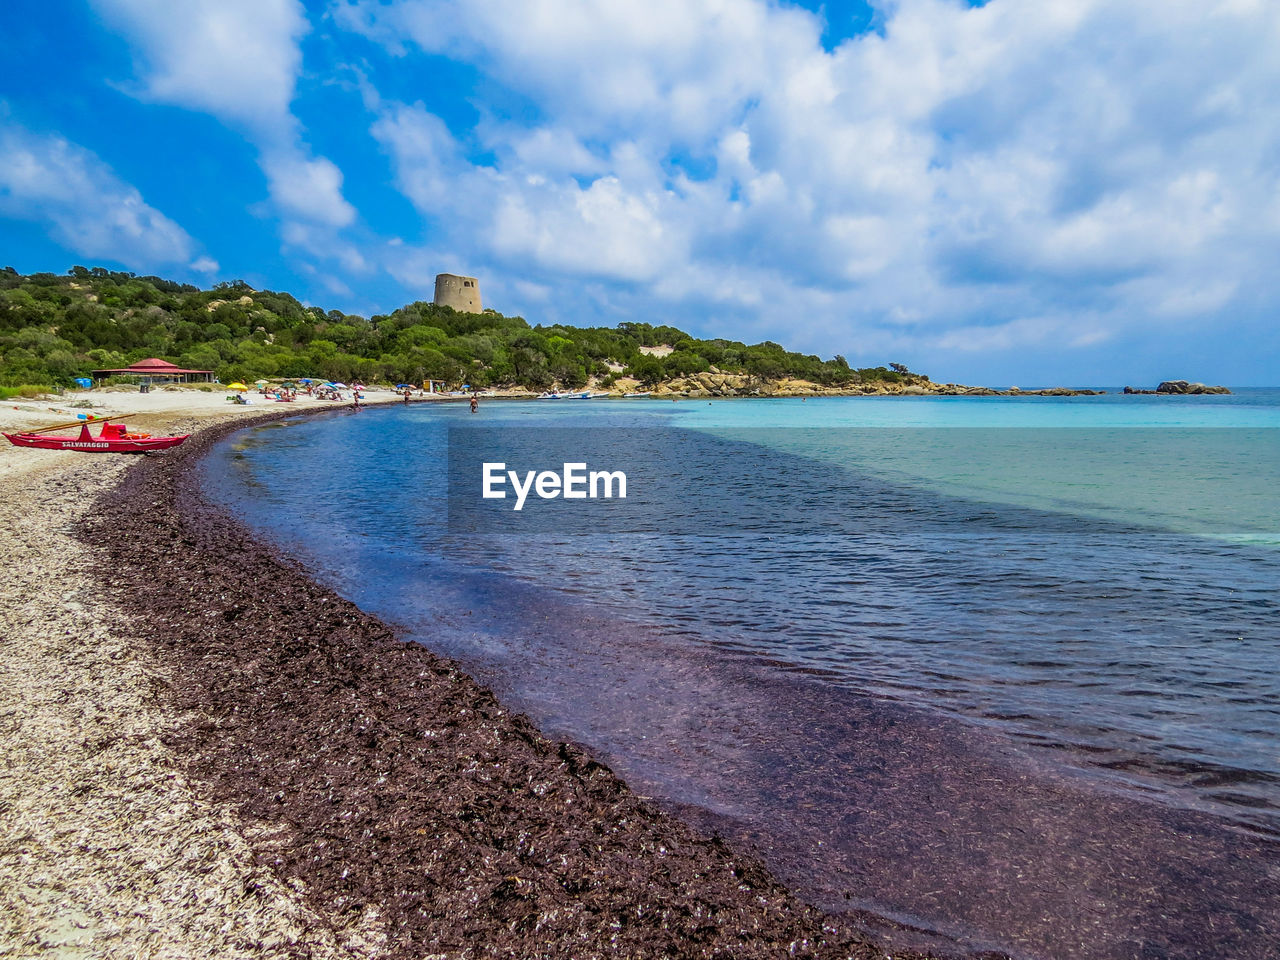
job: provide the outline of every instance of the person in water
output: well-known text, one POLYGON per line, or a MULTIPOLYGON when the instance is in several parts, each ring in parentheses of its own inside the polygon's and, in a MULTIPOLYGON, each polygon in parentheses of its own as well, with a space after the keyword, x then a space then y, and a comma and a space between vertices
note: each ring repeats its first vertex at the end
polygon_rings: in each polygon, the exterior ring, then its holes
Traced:
POLYGON ((478 409, 478 392, 473 392, 470 401, 470 410, 472 413, 476 413, 478 409))

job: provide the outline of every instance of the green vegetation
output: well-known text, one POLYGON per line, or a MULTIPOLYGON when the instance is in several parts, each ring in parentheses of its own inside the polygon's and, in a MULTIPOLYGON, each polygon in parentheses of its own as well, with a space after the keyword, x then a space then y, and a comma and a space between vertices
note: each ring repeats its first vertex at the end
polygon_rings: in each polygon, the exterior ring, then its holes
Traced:
POLYGON ((0 385, 66 384, 97 369, 119 368, 155 356, 186 368, 211 369, 221 381, 306 377, 373 383, 421 382, 427 378, 477 386, 582 387, 592 379, 610 384, 618 379, 610 364, 647 385, 713 370, 767 381, 790 377, 833 387, 916 377, 901 366, 852 369, 842 356, 831 360, 790 352, 772 341, 749 346, 730 340, 698 340, 671 326, 624 322, 615 328, 529 325, 523 318, 504 316, 492 310, 470 315, 419 301, 372 319, 304 306, 289 294, 255 290, 241 281, 219 284, 210 291, 154 277, 76 266, 64 276, 43 272, 24 277, 9 267, 0 272, 0 385), (665 358, 644 354, 640 347, 672 346, 665 358))
POLYGON ((32 398, 56 392, 56 388, 48 385, 39 385, 22 384, 15 386, 0 386, 0 400, 7 400, 15 397, 32 398))

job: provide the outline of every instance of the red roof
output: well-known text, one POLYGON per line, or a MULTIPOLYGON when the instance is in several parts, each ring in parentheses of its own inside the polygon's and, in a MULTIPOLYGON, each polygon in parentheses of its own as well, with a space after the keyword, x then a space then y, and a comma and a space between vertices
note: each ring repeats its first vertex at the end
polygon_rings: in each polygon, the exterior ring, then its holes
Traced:
POLYGON ((208 374, 213 372, 209 370, 184 369, 158 358, 149 358, 135 363, 125 368, 95 370, 94 373, 148 374, 162 375, 167 374, 172 375, 197 373, 208 374))
POLYGON ((157 358, 149 358, 130 365, 129 369, 140 370, 146 370, 156 372, 175 372, 179 369, 175 365, 157 358))

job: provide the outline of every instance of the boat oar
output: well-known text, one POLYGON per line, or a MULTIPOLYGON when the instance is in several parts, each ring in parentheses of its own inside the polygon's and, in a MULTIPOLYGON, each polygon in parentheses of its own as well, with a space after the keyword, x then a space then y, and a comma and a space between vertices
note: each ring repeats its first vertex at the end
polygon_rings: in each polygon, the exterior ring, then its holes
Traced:
POLYGON ((124 419, 132 416, 135 414, 126 414, 118 416, 100 417, 90 419, 73 421, 30 430, 22 431, 27 434, 35 434, 53 431, 78 426, 86 425, 91 423, 95 424, 124 419))

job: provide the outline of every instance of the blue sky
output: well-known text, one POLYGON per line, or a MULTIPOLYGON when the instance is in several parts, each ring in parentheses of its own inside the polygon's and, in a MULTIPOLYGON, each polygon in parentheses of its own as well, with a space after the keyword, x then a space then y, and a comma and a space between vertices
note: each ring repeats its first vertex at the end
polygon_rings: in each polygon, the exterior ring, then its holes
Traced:
POLYGON ((202 283, 237 278, 365 316, 430 296, 436 272, 479 275, 486 305, 542 323, 669 322, 699 335, 761 340, 861 363, 904 362, 939 379, 996 384, 1148 384, 1176 375, 1239 385, 1280 385, 1280 56, 1280 5, 1266 0, 990 0, 846 0, 802 5, 751 0, 340 0, 96 0, 62 3, 9 0, 0 84, 0 263, 27 272, 98 264, 202 283))

